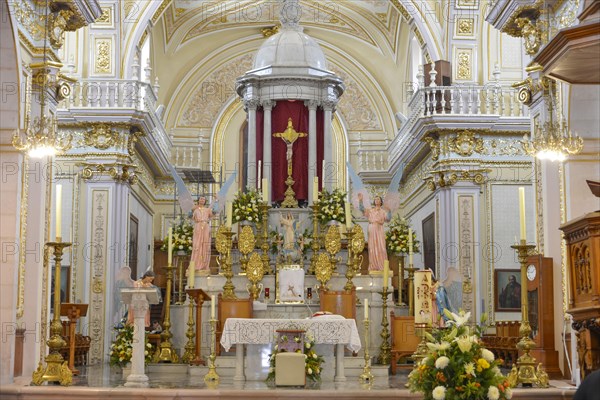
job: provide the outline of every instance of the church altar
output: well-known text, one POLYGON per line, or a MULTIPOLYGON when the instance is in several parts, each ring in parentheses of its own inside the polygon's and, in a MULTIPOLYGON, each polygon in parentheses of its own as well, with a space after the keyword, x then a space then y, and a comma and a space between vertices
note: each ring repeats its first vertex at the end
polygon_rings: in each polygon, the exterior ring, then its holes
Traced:
MULTIPOLYGON (((234 380, 245 380, 244 367, 244 345, 250 345, 269 344, 273 342, 276 330, 281 329, 292 329, 305 330, 307 334, 313 336, 317 345, 324 344, 336 346, 336 358, 335 381, 342 382, 346 380, 344 370, 344 346, 355 353, 361 349, 361 343, 355 320, 322 316, 310 319, 259 319, 229 318, 225 323, 221 340, 221 344, 227 352, 232 345, 236 344, 236 363, 234 380)), ((248 351, 248 356, 258 353, 248 351)))

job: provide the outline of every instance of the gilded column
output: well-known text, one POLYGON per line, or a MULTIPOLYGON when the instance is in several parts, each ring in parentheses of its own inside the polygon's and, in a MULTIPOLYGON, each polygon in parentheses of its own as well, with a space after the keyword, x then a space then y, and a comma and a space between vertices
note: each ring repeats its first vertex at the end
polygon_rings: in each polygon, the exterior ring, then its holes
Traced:
POLYGON ((317 173, 317 141, 316 112, 318 103, 315 100, 305 101, 305 105, 309 107, 309 122, 308 137, 309 147, 308 170, 308 196, 309 204, 312 205, 313 193, 313 187, 312 183, 317 173))
MULTIPOLYGON (((263 135, 263 148, 262 177, 257 177, 257 179, 265 178, 269 182, 271 182, 272 172, 272 161, 271 138, 272 129, 271 122, 271 114, 274 101, 270 100, 263 100, 262 105, 264 114, 263 135)), ((265 201, 269 201, 269 199, 265 199, 265 201)))

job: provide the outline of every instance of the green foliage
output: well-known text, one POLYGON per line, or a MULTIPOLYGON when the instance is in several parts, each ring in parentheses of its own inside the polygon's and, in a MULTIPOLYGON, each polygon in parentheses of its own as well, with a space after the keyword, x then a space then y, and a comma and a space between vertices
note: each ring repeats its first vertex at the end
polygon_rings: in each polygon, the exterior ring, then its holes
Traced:
POLYGON ((323 191, 319 193, 319 210, 317 216, 318 219, 321 224, 325 224, 330 221, 338 221, 341 223, 346 223, 345 210, 345 205, 346 193, 336 188, 331 194, 326 188, 323 191))
POLYGON ((259 210, 259 204, 261 200, 261 195, 257 190, 249 189, 245 192, 239 191, 234 199, 232 207, 233 209, 233 223, 244 221, 247 221, 257 223, 262 220, 262 216, 259 210))
MULTIPOLYGON (((188 254, 191 254, 193 246, 193 227, 186 219, 179 218, 176 222, 176 224, 173 228, 172 236, 173 248, 174 252, 180 251, 184 251, 188 254)), ((161 247, 161 251, 168 251, 168 234, 163 240, 163 244, 161 247)))
POLYGON ((509 399, 513 396, 506 377, 499 371, 500 360, 495 359, 493 353, 485 348, 481 341, 481 336, 485 326, 478 326, 471 328, 467 325, 470 313, 465 314, 462 310, 458 315, 445 310, 445 314, 450 318, 448 322, 450 328, 440 329, 434 329, 432 333, 426 335, 427 339, 428 355, 413 370, 409 375, 409 386, 412 392, 422 392, 426 400, 437 400, 450 399, 454 400, 469 399, 486 399, 490 400, 509 399))
MULTIPOLYGON (((307 380, 316 381, 321 381, 322 364, 324 363, 324 358, 316 353, 314 350, 315 342, 313 337, 309 335, 306 335, 304 344, 305 366, 305 372, 307 380)), ((269 373, 267 377, 267 382, 273 382, 275 379, 275 371, 276 355, 278 351, 278 345, 275 345, 273 353, 269 355, 269 360, 270 364, 269 373)), ((290 339, 286 336, 282 336, 281 341, 294 340, 299 341, 300 339, 296 337, 290 339)), ((300 350, 296 351, 300 353, 300 350)))
MULTIPOLYGON (((407 220, 396 215, 391 221, 386 232, 386 246, 389 252, 394 253, 409 253, 408 233, 410 226, 407 220)), ((412 233, 413 244, 412 246, 414 254, 419 252, 419 242, 414 231, 412 233)))

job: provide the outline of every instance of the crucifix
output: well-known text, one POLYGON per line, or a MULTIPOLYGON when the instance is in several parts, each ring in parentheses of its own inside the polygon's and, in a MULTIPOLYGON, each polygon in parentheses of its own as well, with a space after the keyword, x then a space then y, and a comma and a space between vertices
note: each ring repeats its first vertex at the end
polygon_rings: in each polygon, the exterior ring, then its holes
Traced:
POLYGON ((307 136, 307 133, 296 132, 293 126, 292 118, 288 118, 288 126, 284 132, 274 133, 272 136, 280 138, 286 143, 287 149, 286 153, 288 177, 285 182, 287 187, 284 200, 280 206, 284 208, 298 208, 298 203, 294 191, 292 187, 295 182, 292 176, 292 167, 293 145, 298 138, 307 136))

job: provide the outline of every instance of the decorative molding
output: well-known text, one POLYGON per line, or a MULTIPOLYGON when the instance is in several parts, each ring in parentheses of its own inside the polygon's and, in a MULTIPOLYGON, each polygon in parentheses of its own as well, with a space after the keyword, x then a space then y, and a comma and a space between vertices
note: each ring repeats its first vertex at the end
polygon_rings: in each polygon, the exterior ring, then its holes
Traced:
POLYGON ((84 144, 87 146, 94 147, 101 150, 105 150, 109 148, 117 145, 120 141, 120 136, 118 132, 112 129, 109 124, 100 123, 98 124, 94 124, 91 129, 84 133, 84 144))
POLYGON ((456 19, 455 28, 455 36, 462 39, 467 38, 473 38, 475 34, 475 17, 464 18, 460 17, 456 19))
POLYGON ((89 356, 90 364, 100 364, 104 362, 106 353, 104 349, 105 313, 106 306, 105 301, 105 287, 104 283, 107 271, 108 263, 107 255, 108 245, 108 231, 109 219, 108 210, 109 190, 105 189, 95 189, 91 191, 91 211, 92 209, 90 232, 89 232, 92 243, 89 249, 88 260, 90 260, 90 275, 92 284, 89 292, 90 309, 88 313, 89 329, 89 336, 92 338, 90 347, 89 356))
POLYGON ((475 169, 443 168, 444 169, 433 170, 428 173, 431 175, 424 179, 429 190, 433 191, 438 188, 451 187, 459 181, 469 181, 475 184, 480 185, 484 184, 487 180, 487 174, 492 170, 479 168, 475 169))
POLYGON ((478 9, 479 7, 479 0, 457 0, 456 4, 456 8, 459 9, 478 9))
POLYGON ((85 180, 92 180, 97 175, 102 175, 107 174, 118 183, 124 183, 135 184, 138 182, 138 178, 136 174, 136 170, 137 166, 133 164, 129 164, 118 162, 113 163, 104 164, 96 163, 82 163, 81 165, 83 168, 81 172, 81 177, 85 180))
POLYGON ((458 211, 459 255, 459 269, 463 283, 463 289, 462 304, 461 308, 468 312, 473 312, 473 300, 471 280, 475 267, 475 250, 474 245, 475 241, 474 218, 474 197, 471 195, 458 195, 458 211))
POLYGON ((524 131, 502 132, 487 130, 480 130, 474 131, 457 129, 459 130, 433 130, 425 137, 421 140, 429 144, 432 158, 435 161, 441 160, 448 162, 448 158, 456 154, 462 157, 471 157, 475 154, 483 156, 525 156, 526 154, 523 149, 521 139, 514 138, 501 138, 495 137, 503 134, 513 136, 521 136, 528 133, 524 131), (493 134, 494 136, 483 137, 484 134, 490 135, 493 134))
POLYGON ((94 74, 113 74, 112 61, 112 47, 113 43, 111 38, 95 38, 95 42, 94 49, 95 47, 94 74))
POLYGON ((114 28, 114 7, 111 5, 106 7, 102 7, 102 13, 100 17, 91 25, 91 28, 98 29, 110 29, 114 28))
POLYGON ((469 81, 473 79, 472 66, 473 49, 466 49, 460 48, 456 49, 455 56, 455 62, 454 62, 457 67, 455 70, 455 80, 469 81))
MULTIPOLYGON (((29 189, 29 173, 22 173, 21 176, 20 216, 19 227, 19 243, 20 249, 26 249, 27 224, 29 189)), ((17 319, 23 317, 24 313, 24 305, 25 279, 26 251, 20 251, 19 254, 18 273, 16 314, 17 319)), ((29 171, 29 157, 25 155, 22 162, 22 171, 29 171)))

